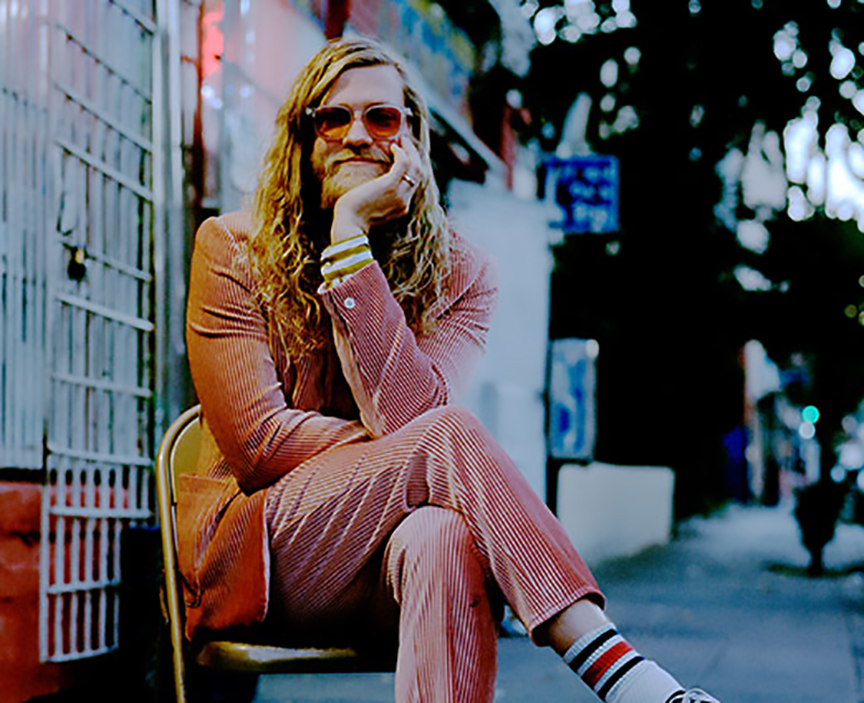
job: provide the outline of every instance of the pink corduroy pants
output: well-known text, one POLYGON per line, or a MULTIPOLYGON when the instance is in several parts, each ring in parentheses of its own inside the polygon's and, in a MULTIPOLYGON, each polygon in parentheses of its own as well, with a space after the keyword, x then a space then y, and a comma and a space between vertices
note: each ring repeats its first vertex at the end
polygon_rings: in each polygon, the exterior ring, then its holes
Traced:
POLYGON ((384 438, 333 448, 300 466, 267 490, 266 518, 270 537, 272 613, 288 625, 312 632, 369 626, 370 619, 385 628, 391 615, 398 634, 396 703, 487 703, 493 700, 497 663, 496 643, 502 596, 530 632, 580 598, 589 596, 602 605, 603 599, 590 572, 557 521, 498 444, 468 411, 451 405, 427 413, 384 438))

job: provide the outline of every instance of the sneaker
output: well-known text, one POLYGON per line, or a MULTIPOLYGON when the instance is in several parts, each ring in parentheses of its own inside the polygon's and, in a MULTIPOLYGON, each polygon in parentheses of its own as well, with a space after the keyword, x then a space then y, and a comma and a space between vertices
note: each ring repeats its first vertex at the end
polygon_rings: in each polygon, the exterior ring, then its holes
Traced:
POLYGON ((701 689, 697 688, 691 688, 682 693, 676 693, 669 699, 668 703, 720 703, 717 699, 712 696, 701 689))

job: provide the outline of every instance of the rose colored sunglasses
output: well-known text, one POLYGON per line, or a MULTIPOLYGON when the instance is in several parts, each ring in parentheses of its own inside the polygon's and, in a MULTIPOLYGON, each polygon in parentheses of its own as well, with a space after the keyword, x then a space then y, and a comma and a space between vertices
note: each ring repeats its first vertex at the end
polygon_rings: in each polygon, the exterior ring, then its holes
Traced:
POLYGON ((374 104, 363 108, 351 109, 345 106, 337 105, 323 106, 315 108, 306 108, 306 114, 311 117, 317 136, 327 141, 342 141, 347 135, 354 120, 360 117, 369 135, 375 140, 393 139, 399 132, 405 119, 412 115, 412 111, 407 107, 385 104, 374 104))

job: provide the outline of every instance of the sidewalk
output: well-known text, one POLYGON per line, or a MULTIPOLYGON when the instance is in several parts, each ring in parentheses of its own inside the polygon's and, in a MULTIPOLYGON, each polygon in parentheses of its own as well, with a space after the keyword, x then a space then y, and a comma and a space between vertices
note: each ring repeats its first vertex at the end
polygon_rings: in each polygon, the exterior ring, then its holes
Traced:
MULTIPOLYGON (((693 519, 680 526, 678 537, 667 547, 654 548, 630 558, 594 565, 595 574, 609 599, 608 614, 642 654, 659 661, 685 684, 702 686, 726 703, 864 703, 864 577, 850 569, 864 563, 864 527, 842 525, 824 553, 829 576, 814 580, 803 575, 809 557, 799 542, 796 524, 789 509, 746 508, 735 506, 710 519, 693 519)), ((507 637, 500 640, 497 702, 597 703, 595 699, 551 651, 534 647, 525 637, 507 637)), ((255 703, 393 703, 392 674, 332 675, 262 678, 255 703)))

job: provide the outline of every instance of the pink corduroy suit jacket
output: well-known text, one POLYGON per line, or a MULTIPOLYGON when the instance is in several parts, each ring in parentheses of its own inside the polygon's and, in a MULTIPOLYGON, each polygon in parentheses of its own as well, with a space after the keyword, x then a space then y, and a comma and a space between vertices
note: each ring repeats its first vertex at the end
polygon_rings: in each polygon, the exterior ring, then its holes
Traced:
POLYGON ((431 334, 414 336, 376 261, 329 289, 320 291, 321 300, 333 320, 334 349, 299 359, 289 359, 268 330, 268 322, 255 294, 256 283, 247 248, 254 229, 249 213, 239 212, 207 220, 198 231, 193 252, 187 315, 187 344, 193 380, 202 408, 203 445, 197 472, 181 478, 178 494, 179 562, 184 579, 188 637, 201 627, 210 631, 262 622, 268 607, 269 555, 264 506, 267 488, 311 457, 346 443, 372 441, 398 429, 427 410, 458 400, 466 389, 483 349, 497 293, 494 272, 487 258, 458 235, 453 233, 451 277, 436 315, 437 325, 431 334))

